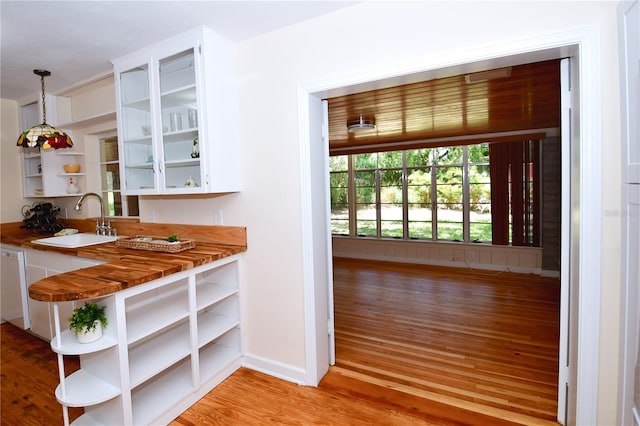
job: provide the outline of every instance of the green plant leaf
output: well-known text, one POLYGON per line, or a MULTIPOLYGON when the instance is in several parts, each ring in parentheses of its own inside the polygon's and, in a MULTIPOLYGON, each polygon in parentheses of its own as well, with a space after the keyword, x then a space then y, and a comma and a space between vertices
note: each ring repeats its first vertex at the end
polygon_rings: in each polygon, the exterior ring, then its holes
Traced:
POLYGON ((85 302, 84 306, 73 310, 72 315, 68 320, 69 322, 69 327, 76 335, 81 332, 86 328, 87 331, 92 331, 96 329, 95 322, 97 319, 102 325, 103 329, 107 327, 108 323, 105 311, 107 306, 99 306, 94 303, 85 302))

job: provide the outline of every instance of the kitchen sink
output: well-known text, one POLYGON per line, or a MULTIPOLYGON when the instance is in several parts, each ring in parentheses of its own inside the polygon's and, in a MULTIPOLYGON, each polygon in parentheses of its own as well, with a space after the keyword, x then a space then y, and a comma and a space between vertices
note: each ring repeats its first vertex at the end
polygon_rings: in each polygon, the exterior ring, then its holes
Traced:
POLYGON ((33 240, 30 242, 37 244, 45 245, 64 248, 74 248, 100 244, 116 241, 118 237, 116 236, 108 236, 89 233, 78 233, 74 234, 66 235, 33 240))

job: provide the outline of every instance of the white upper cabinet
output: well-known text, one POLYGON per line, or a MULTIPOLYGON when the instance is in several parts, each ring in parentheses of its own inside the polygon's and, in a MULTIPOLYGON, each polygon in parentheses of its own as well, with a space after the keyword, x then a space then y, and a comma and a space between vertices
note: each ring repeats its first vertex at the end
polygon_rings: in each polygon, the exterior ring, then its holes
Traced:
POLYGON ((129 195, 160 194, 186 194, 235 192, 240 190, 239 161, 237 141, 237 113, 236 86, 233 72, 234 64, 234 45, 203 26, 193 30, 113 61, 115 79, 121 178, 124 193, 129 195))

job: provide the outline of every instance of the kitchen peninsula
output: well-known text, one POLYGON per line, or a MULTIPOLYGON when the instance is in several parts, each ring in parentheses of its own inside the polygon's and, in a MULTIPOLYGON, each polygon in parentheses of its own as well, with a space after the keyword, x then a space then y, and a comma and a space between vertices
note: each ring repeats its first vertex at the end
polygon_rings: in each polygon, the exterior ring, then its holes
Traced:
MULTIPOLYGON (((54 314, 54 335, 50 346, 58 354, 60 383, 56 390, 56 397, 63 407, 65 425, 69 422, 67 407, 82 406, 86 412, 72 424, 165 424, 182 412, 241 366, 242 349, 241 345, 240 290, 238 274, 241 253, 247 250, 245 227, 235 227, 153 224, 142 224, 132 221, 117 223, 120 235, 169 235, 175 233, 184 239, 196 239, 196 248, 172 254, 120 248, 114 242, 71 249, 62 249, 30 243, 41 236, 11 231, 12 225, 2 225, 2 243, 21 247, 39 254, 61 254, 106 262, 93 266, 47 277, 29 286, 29 294, 32 299, 49 302, 54 314), (100 340, 87 344, 79 344, 66 326, 66 318, 59 313, 59 303, 90 300, 106 307, 109 324, 100 340), (80 355, 81 369, 65 378, 63 358, 67 355, 80 355)), ((71 225, 85 232, 93 225, 91 221, 80 221, 71 225)))

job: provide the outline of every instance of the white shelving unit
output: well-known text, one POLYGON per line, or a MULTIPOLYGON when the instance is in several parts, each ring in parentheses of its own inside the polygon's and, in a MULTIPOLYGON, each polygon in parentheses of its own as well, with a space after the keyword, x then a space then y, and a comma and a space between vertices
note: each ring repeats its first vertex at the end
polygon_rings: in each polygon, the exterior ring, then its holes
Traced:
POLYGON ((58 354, 60 382, 55 396, 63 406, 65 424, 69 424, 68 407, 84 406, 85 412, 73 425, 98 424, 109 425, 113 424, 132 425, 165 424, 177 416, 241 366, 242 352, 240 330, 241 325, 238 274, 238 254, 217 261, 133 287, 93 301, 107 307, 106 312, 109 323, 102 338, 90 344, 79 344, 68 329, 62 331, 57 303, 54 303, 56 334, 50 346, 58 354), (67 355, 80 355, 81 369, 65 377, 63 357, 67 355))
POLYGON ((113 61, 115 78, 119 145, 121 156, 121 181, 126 195, 163 194, 180 194, 233 192, 239 190, 239 160, 237 142, 237 113, 233 64, 233 44, 204 27, 200 27, 170 39, 113 61), (195 140, 199 149, 194 151, 195 140))
POLYGON ((67 187, 69 183, 69 178, 73 178, 76 184, 80 189, 81 193, 86 186, 84 168, 84 153, 73 150, 76 148, 66 148, 64 149, 43 151, 36 149, 27 149, 22 153, 23 171, 23 191, 25 197, 52 197, 77 196, 77 193, 71 194, 67 193, 67 187), (77 173, 65 173, 63 165, 72 163, 81 165, 81 172, 77 173))
MULTIPOLYGON (((84 153, 81 149, 82 142, 74 140, 74 147, 55 150, 42 150, 35 148, 23 149, 21 154, 22 164, 23 195, 28 198, 39 197, 56 197, 77 196, 77 194, 70 194, 66 192, 70 177, 79 189, 79 194, 86 190, 84 153), (65 173, 63 164, 81 164, 81 173, 65 173)), ((41 101, 21 106, 21 128, 26 129, 41 122, 39 111, 41 107, 41 101)), ((50 122, 54 123, 58 115, 70 114, 70 111, 58 111, 59 107, 68 109, 71 105, 66 102, 57 102, 59 97, 48 95, 47 100, 47 110, 50 114, 50 122)), ((74 123, 70 123, 64 127, 60 127, 68 132, 73 139, 71 127, 74 123)))

